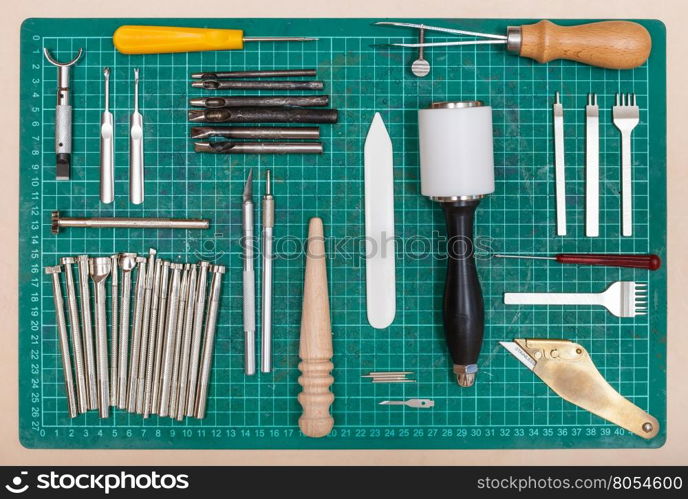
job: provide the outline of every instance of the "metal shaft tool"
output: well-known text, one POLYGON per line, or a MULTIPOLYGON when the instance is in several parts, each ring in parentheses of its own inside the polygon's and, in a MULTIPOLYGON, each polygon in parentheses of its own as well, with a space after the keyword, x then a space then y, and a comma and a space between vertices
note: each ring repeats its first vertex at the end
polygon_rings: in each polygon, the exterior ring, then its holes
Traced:
POLYGON ((130 119, 130 201, 134 204, 141 204, 144 200, 144 157, 143 128, 143 118, 139 110, 139 68, 134 68, 134 110, 130 119))
POLYGON ((296 77, 309 77, 316 76, 316 69, 289 69, 287 70, 259 70, 237 71, 227 71, 205 72, 191 73, 191 79, 212 79, 235 78, 253 78, 296 77))
POLYGON ((166 317, 166 321, 163 358, 162 357, 161 376, 158 415, 162 417, 168 416, 170 407, 170 400, 172 385, 172 374, 174 362, 175 339, 177 331, 177 320, 180 309, 179 305, 182 264, 174 263, 170 265, 172 273, 168 301, 168 307, 166 317))
POLYGON ((136 261, 137 257, 136 253, 121 253, 119 261, 119 266, 122 271, 122 286, 121 305, 119 325, 120 328, 118 350, 119 348, 118 367, 118 389, 117 406, 121 409, 127 409, 127 376, 128 370, 129 348, 130 309, 132 272, 136 266, 136 261))
POLYGON ((261 372, 268 373, 272 371, 272 308, 273 252, 274 202, 271 183, 271 171, 267 169, 266 174, 265 193, 262 200, 262 267, 261 338, 261 372))
POLYGON ((210 127, 192 127, 190 131, 190 137, 197 139, 205 139, 215 137, 219 137, 239 139, 275 139, 280 140, 289 139, 316 140, 320 138, 320 131, 318 127, 229 127, 208 126, 210 127))
POLYGON ((110 257, 111 261, 111 329, 110 352, 110 375, 109 379, 110 387, 110 406, 117 407, 118 385, 118 349, 119 327, 119 260, 120 254, 115 254, 110 257))
POLYGON ((554 142, 555 164, 555 184, 556 206, 557 236, 565 236, 567 232, 566 209, 565 174, 564 135, 563 107, 560 101, 560 93, 556 92, 553 107, 554 142))
POLYGON ((286 106, 295 106, 310 107, 327 106, 329 103, 329 96, 325 95, 304 95, 302 96, 242 96, 220 97, 211 97, 193 98, 189 100, 189 105, 192 106, 208 108, 242 107, 265 106, 271 107, 286 106))
POLYGON ((222 276, 225 272, 225 267, 221 265, 215 265, 210 269, 213 275, 210 287, 210 293, 207 316, 205 327, 204 343, 201 358, 201 366, 199 376, 198 388, 196 399, 196 409, 195 414, 196 418, 201 419, 205 417, 207 405, 208 389, 212 364, 214 345, 221 292, 221 286, 222 276))
POLYGON ((124 25, 118 28, 113 35, 113 43, 117 50, 125 54, 152 54, 217 50, 224 50, 243 49, 246 42, 301 42, 317 40, 316 38, 304 37, 244 37, 244 30, 154 26, 124 25))
POLYGON ((70 176, 72 145, 72 114, 70 80, 70 68, 77 63, 82 55, 83 51, 80 47, 76 56, 70 61, 65 63, 61 63, 54 59, 46 47, 44 50, 44 54, 49 63, 50 63, 58 68, 58 78, 57 99, 55 119, 55 141, 56 163, 56 180, 69 180, 70 176))
POLYGON ((76 288, 72 266, 77 260, 73 257, 64 257, 61 260, 65 275, 68 304, 69 320, 72 334, 72 346, 76 378, 76 389, 78 410, 80 414, 89 411, 88 384, 85 371, 83 346, 82 341, 82 334, 80 324, 78 304, 76 294, 76 288))
POLYGON ((99 257, 90 259, 89 264, 90 276, 95 285, 95 314, 96 336, 96 358, 97 380, 99 403, 99 414, 101 418, 109 418, 110 396, 108 359, 107 328, 107 316, 106 305, 107 293, 105 285, 106 280, 111 271, 111 262, 110 257, 99 257))
POLYGON ((479 101, 439 102, 419 111, 419 139, 422 194, 441 204, 445 214, 447 229, 447 245, 448 257, 443 306, 444 329, 457 383, 464 388, 473 385, 478 368, 477 363, 482 344, 484 325, 484 306, 481 286, 475 263, 473 238, 475 211, 482 198, 492 193, 495 187, 494 176, 492 109, 479 101))
POLYGON ((179 397, 179 380, 181 369, 181 364, 182 346, 184 334, 186 314, 187 310, 186 305, 188 300, 189 284, 190 264, 187 263, 183 265, 179 298, 179 304, 174 346, 169 409, 169 416, 176 419, 179 397))
POLYGON ((73 418, 78 415, 78 410, 70 357, 69 350, 69 341, 65 315, 64 312, 64 302, 61 289, 60 281, 61 265, 45 267, 45 272, 52 277, 53 298, 56 317, 56 324, 58 332, 59 347, 62 360, 63 374, 67 398, 69 415, 73 418))
POLYGON ((155 263, 153 283, 153 289, 150 308, 150 315, 147 352, 146 357, 146 364, 144 370, 143 401, 142 412, 144 419, 150 415, 150 408, 152 393, 154 368, 158 342, 158 322, 160 317, 159 312, 160 294, 162 281, 163 261, 159 258, 155 263))
POLYGON ((146 404, 144 411, 145 418, 147 409, 151 414, 159 414, 163 366, 166 343, 168 300, 168 295, 170 292, 170 272, 171 264, 168 260, 163 262, 160 289, 160 296, 158 310, 158 323, 156 336, 157 336, 155 351, 155 356, 152 383, 150 394, 150 404, 146 404))
POLYGON ((631 137, 633 129, 639 124, 639 108, 637 104, 635 94, 616 94, 616 103, 612 109, 614 125, 618 128, 621 134, 621 192, 622 202, 621 206, 622 220, 622 236, 628 237, 632 235, 633 216, 632 203, 632 174, 631 137))
POLYGON ((586 221, 585 228, 587 237, 599 237, 599 108, 597 102, 597 98, 595 94, 589 94, 586 109, 586 165, 585 172, 586 184, 585 191, 586 203, 585 207, 586 221))
POLYGON ((136 385, 135 412, 138 414, 143 414, 144 394, 146 374, 146 368, 148 361, 148 353, 150 326, 151 314, 152 316, 151 306, 156 267, 156 249, 150 248, 147 264, 147 270, 144 293, 143 310, 143 316, 141 328, 141 336, 139 358, 137 386, 136 385))
POLYGON ((81 255, 77 257, 77 265, 79 274, 80 296, 80 301, 84 354, 86 369, 86 376, 88 389, 89 403, 89 409, 98 409, 98 398, 96 370, 91 310, 90 306, 91 302, 89 283, 89 259, 88 255, 81 255))
POLYGON ((531 25, 509 26, 506 35, 490 34, 410 23, 384 21, 375 24, 405 27, 448 34, 484 38, 484 40, 472 40, 408 43, 395 43, 391 45, 406 47, 436 47, 487 44, 504 44, 509 52, 544 63, 559 59, 571 60, 594 66, 611 69, 630 69, 642 65, 649 56, 651 48, 651 38, 647 30, 638 23, 626 21, 605 21, 573 26, 559 26, 545 19, 531 25))
POLYGON ((203 332, 203 322, 206 300, 207 276, 210 265, 208 261, 201 261, 198 265, 198 277, 193 324, 193 333, 189 365, 188 389, 186 409, 185 415, 191 417, 195 415, 197 388, 200 365, 200 360, 203 332))
POLYGON ((338 122, 338 111, 334 109, 324 109, 289 107, 241 107, 210 109, 196 109, 188 111, 188 117, 191 122, 226 123, 298 123, 333 124, 338 122))
POLYGON ((108 204, 113 202, 114 198, 114 137, 113 114, 109 111, 110 93, 110 68, 106 67, 103 72, 104 78, 104 109, 101 115, 100 136, 100 199, 102 203, 108 204))
POLYGON ((405 406, 413 408, 432 408, 435 404, 433 400, 429 399, 419 399, 415 399, 401 400, 387 400, 379 402, 379 405, 400 406, 405 406))
POLYGON ((196 299, 197 295, 196 293, 198 269, 197 265, 191 265, 188 280, 188 296, 186 304, 181 352, 180 366, 179 370, 178 395, 176 419, 182 421, 186 413, 187 406, 186 405, 188 393, 189 368, 191 349, 191 345, 193 334, 193 325, 196 299))
POLYGON ((59 211, 52 211, 51 228, 53 234, 58 234, 62 228, 135 228, 158 229, 207 229, 209 226, 209 219, 190 219, 156 218, 102 217, 65 217, 61 215, 59 211))
POLYGON ((241 243, 243 252, 243 308, 244 350, 244 370, 246 375, 254 375, 256 370, 255 361, 255 284, 254 261, 254 205, 252 199, 252 170, 250 170, 244 187, 242 199, 242 239, 241 243))
POLYGON ((573 264, 599 266, 644 269, 652 271, 659 269, 661 265, 661 260, 658 255, 650 254, 570 254, 557 254, 553 256, 512 255, 493 255, 497 258, 531 259, 542 260, 552 260, 564 264, 573 264))
POLYGON ((194 88, 201 88, 209 90, 228 90, 232 89, 237 90, 324 90, 324 83, 321 81, 276 81, 226 80, 204 79, 206 80, 192 82, 191 86, 194 88))
POLYGON ((137 264, 137 273, 135 293, 133 324, 129 365, 127 396, 127 408, 128 412, 135 412, 138 379, 139 357, 140 357, 143 321, 144 296, 146 287, 147 273, 147 259, 141 255, 136 258, 137 264))
POLYGON ((322 154, 323 150, 323 145, 319 142, 245 142, 223 141, 221 142, 196 142, 194 145, 194 152, 200 152, 226 154, 322 154))

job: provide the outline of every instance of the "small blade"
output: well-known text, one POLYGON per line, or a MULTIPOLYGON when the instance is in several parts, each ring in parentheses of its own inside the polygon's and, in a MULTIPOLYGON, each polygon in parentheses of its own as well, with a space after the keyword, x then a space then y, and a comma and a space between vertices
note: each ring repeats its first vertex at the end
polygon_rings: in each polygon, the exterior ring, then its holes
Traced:
POLYGON ((417 408, 429 408, 434 407, 435 403, 434 400, 428 399, 417 399, 399 400, 391 400, 381 401, 378 405, 403 405, 408 407, 417 408))
POLYGON ((252 198, 252 169, 250 169, 249 174, 247 178, 243 192, 243 203, 250 202, 252 198))
POLYGON ((536 365, 536 361, 525 351, 517 344, 514 342, 509 342, 503 341, 499 343, 506 349, 515 357, 525 365, 528 369, 532 371, 536 365))

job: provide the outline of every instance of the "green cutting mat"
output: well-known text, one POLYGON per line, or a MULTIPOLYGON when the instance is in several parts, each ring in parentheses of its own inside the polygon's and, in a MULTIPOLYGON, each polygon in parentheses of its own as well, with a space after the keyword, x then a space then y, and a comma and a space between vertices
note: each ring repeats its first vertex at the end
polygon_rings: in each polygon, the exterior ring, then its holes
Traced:
MULTIPOLYGON (((426 54, 432 65, 432 75, 420 80, 408 72, 416 51, 392 50, 375 45, 416 38, 410 30, 374 26, 366 19, 28 19, 21 29, 20 373, 20 439, 27 447, 106 448, 508 448, 659 447, 666 439, 666 265, 658 272, 596 268, 488 258, 492 251, 543 255, 559 252, 655 252, 666 261, 665 30, 659 21, 641 21, 652 33, 653 51, 648 63, 632 71, 604 70, 561 61, 543 65, 508 54, 499 45, 434 48, 426 54), (103 421, 95 412, 68 419, 57 342, 51 286, 42 269, 64 255, 145 252, 153 246, 163 258, 189 262, 202 258, 227 265, 207 418, 180 423, 152 416, 149 420, 120 411, 103 421), (416 111, 433 101, 481 99, 494 108, 496 191, 482 202, 477 215, 478 264, 485 295, 487 325, 477 384, 461 390, 452 378, 441 325, 440 310, 444 276, 443 216, 439 207, 420 195, 416 111), (334 106, 340 110, 340 124, 322 127, 326 152, 321 156, 230 156, 194 154, 187 124, 188 97, 211 94, 189 86, 191 71, 316 67, 334 106), (334 342, 334 431, 325 439, 305 439, 298 430, 298 342, 304 261, 299 249, 311 216, 322 216, 330 242, 329 278, 334 342), (259 179, 253 189, 262 195, 265 169, 272 168, 277 207, 274 329, 275 371, 270 375, 243 376, 240 196, 250 166, 259 179), (365 315, 362 141, 375 111, 381 112, 394 143, 396 231, 398 235, 397 286, 398 310, 393 325, 384 331, 370 328, 365 315), (497 343, 517 337, 568 338, 585 346, 606 379, 625 396, 657 417, 663 427, 658 437, 648 442, 560 399, 497 343), (320 37, 312 43, 252 44, 242 51, 130 56, 116 53, 110 36, 120 24, 149 24, 244 28, 248 35, 306 35, 320 37), (621 320, 601 309, 584 307, 505 307, 502 302, 503 291, 600 291, 617 279, 649 281, 650 315, 621 320), (42 58, 45 46, 60 60, 69 60, 81 46, 85 56, 72 71, 74 115, 73 180, 56 182, 53 144, 56 70, 42 58), (636 92, 642 121, 633 133, 634 237, 619 237, 619 134, 610 121, 615 92, 636 92), (209 217, 213 223, 209 231, 68 230, 56 236, 50 233, 49 216, 55 208, 68 215, 209 217), (601 111, 601 238, 584 238, 584 108, 587 92, 597 92, 601 111), (133 67, 141 67, 142 107, 145 124, 146 201, 140 208, 128 202, 128 117, 132 107, 133 67), (99 132, 104 66, 112 67, 112 107, 116 123, 116 201, 111 207, 99 204, 99 132), (565 114, 569 237, 555 237, 555 222, 551 105, 555 91, 561 91, 565 114), (360 376, 371 370, 409 370, 415 372, 416 384, 374 385, 360 376), (378 406, 383 399, 433 398, 436 407, 427 410, 378 406)), ((426 23, 496 33, 530 20, 427 19, 426 23)))

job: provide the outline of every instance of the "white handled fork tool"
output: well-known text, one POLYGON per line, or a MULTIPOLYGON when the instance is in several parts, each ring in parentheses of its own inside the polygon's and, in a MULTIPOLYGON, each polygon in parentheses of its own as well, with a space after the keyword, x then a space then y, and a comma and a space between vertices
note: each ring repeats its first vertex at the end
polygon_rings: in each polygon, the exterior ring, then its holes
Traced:
POLYGON ((618 281, 611 284, 604 292, 598 293, 504 293, 504 303, 508 305, 597 305, 604 306, 609 312, 618 317, 633 317, 647 314, 647 284, 630 281, 618 281))
POLYGON ((631 167, 632 163, 631 152, 631 136, 633 129, 639 124, 639 107, 637 106, 635 94, 616 94, 616 105, 612 107, 613 121, 614 125, 618 128, 621 133, 621 187, 622 203, 621 207, 622 219, 622 236, 632 236, 632 184, 631 167))

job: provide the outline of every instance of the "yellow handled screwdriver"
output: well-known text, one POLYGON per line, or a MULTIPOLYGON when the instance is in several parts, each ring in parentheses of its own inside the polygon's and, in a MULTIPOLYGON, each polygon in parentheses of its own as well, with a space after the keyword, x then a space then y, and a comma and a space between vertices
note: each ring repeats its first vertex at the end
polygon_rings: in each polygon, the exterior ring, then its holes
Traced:
POLYGON ((223 50, 243 50, 245 42, 301 42, 317 40, 317 38, 301 37, 245 37, 243 30, 155 26, 123 25, 118 28, 113 35, 113 42, 118 51, 125 54, 151 54, 223 50))
POLYGON ((391 44, 397 46, 422 48, 448 46, 486 44, 504 44, 509 52, 544 63, 559 59, 564 59, 608 69, 630 69, 640 66, 648 59, 651 49, 651 38, 649 32, 639 23, 627 21, 603 21, 574 26, 559 26, 545 19, 534 24, 508 27, 506 35, 481 33, 456 29, 430 26, 411 23, 383 21, 375 24, 414 28, 422 32, 433 31, 454 35, 461 35, 482 38, 482 40, 468 40, 439 42, 397 43, 391 44))

